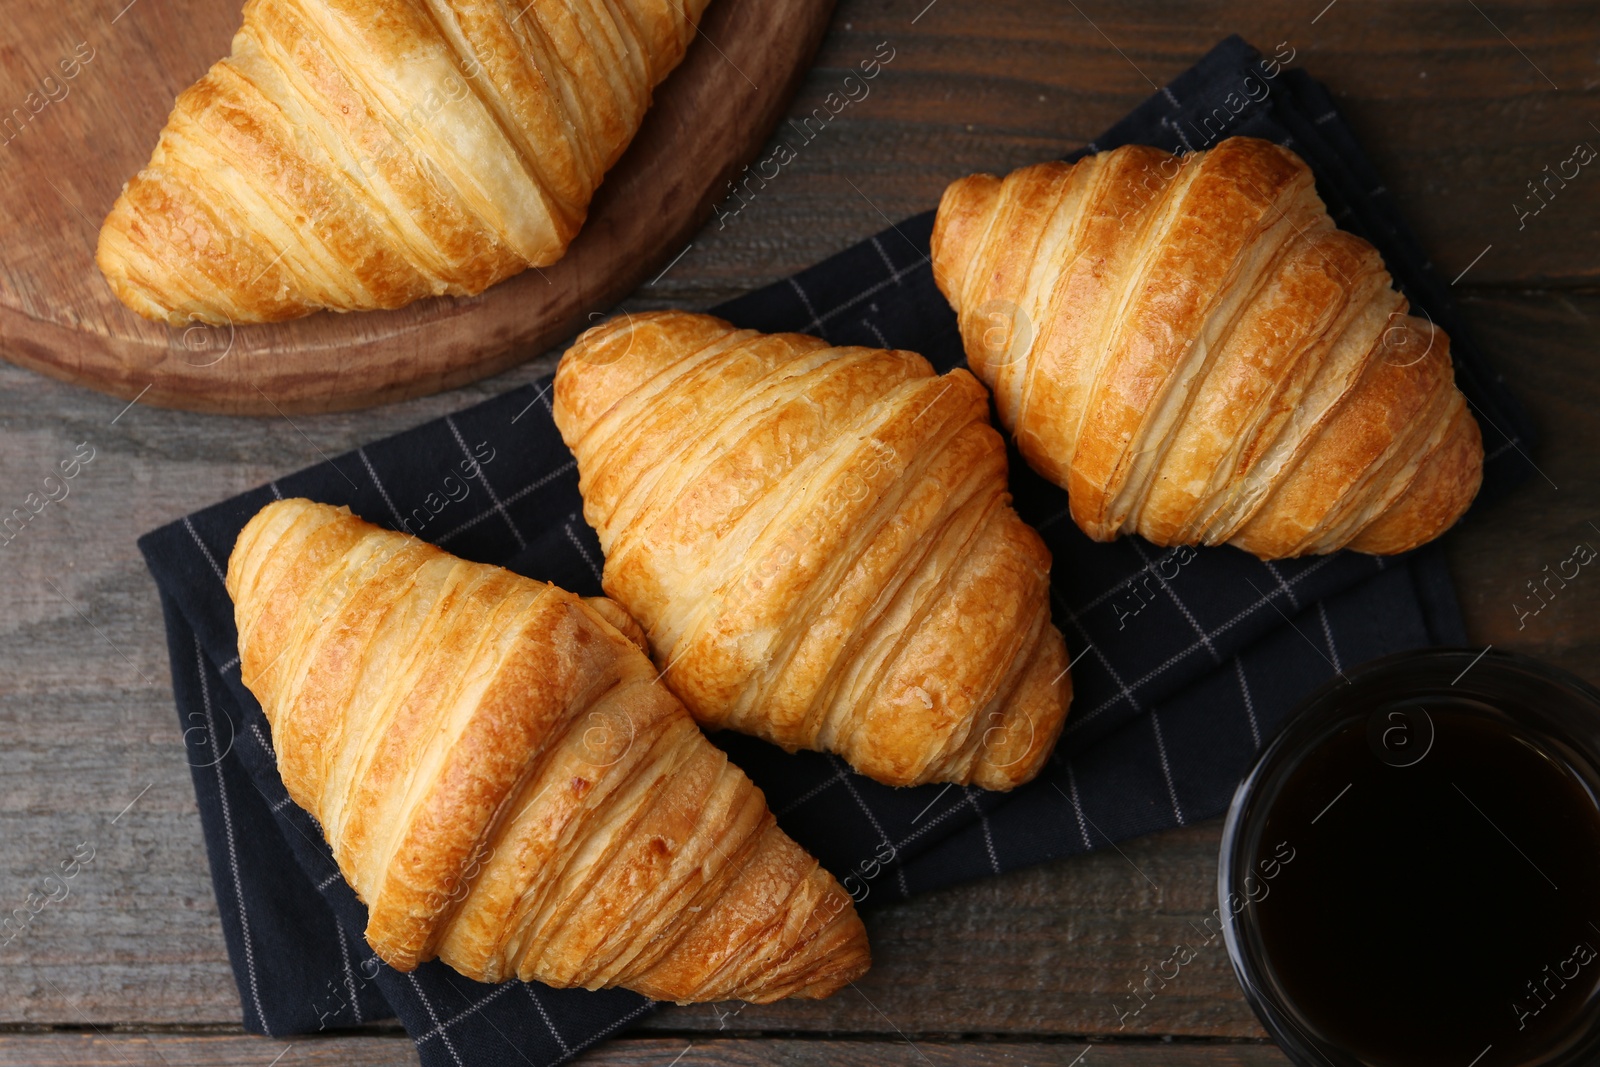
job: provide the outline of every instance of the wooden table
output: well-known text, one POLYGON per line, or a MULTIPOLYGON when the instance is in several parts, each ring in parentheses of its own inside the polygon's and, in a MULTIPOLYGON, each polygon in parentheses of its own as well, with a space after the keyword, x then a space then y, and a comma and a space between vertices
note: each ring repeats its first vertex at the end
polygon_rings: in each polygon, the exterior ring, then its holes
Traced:
MULTIPOLYGON (((934 202, 948 179, 971 170, 1005 170, 1082 144, 1232 31, 1271 52, 1282 40, 1300 65, 1328 83, 1445 277, 1455 278, 1467 319, 1544 428, 1540 477, 1451 532, 1447 544, 1473 641, 1537 654, 1600 683, 1599 577, 1581 578, 1519 630, 1512 605, 1526 581, 1600 533, 1597 325, 1600 321, 1600 170, 1586 169, 1520 230, 1516 210, 1530 182, 1600 134, 1600 9, 1592 2, 1269 0, 1243 5, 1163 0, 890 0, 845 0, 791 114, 806 114, 883 40, 895 51, 883 74, 738 215, 708 225, 687 253, 628 306, 702 306, 783 276, 934 202)), ((414 1064, 411 1043, 393 1027, 290 1042, 243 1036, 172 701, 160 610, 133 541, 143 531, 275 476, 547 373, 549 356, 495 380, 427 400, 344 416, 228 420, 132 406, 0 364, 0 510, 9 511, 82 441, 96 452, 70 490, 0 551, 6 574, 0 667, 0 905, 9 911, 80 841, 94 844, 95 862, 0 957, 0 1064, 414 1064)), ((669 1009, 582 1060, 597 1064, 783 1064, 1281 1065, 1240 995, 1220 945, 1184 969, 1182 981, 1121 1027, 1110 1002, 1211 908, 1219 828, 1215 822, 1127 843, 1128 860, 1110 851, 922 897, 869 917, 877 965, 859 989, 820 1003, 669 1009)))

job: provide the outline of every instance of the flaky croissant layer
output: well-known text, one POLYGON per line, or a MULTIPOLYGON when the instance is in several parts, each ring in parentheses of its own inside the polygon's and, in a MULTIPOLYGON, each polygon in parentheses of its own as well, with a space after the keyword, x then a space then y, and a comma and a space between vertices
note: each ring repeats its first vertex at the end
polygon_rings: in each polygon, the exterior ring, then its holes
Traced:
POLYGON ((619 317, 586 332, 563 357, 555 381, 555 421, 578 461, 585 513, 605 549, 604 588, 643 624, 667 682, 703 724, 747 732, 786 747, 837 752, 863 773, 895 786, 949 780, 1005 790, 1034 777, 1060 733, 1071 692, 1064 642, 1050 619, 1049 552, 1009 505, 1004 444, 988 421, 987 395, 964 370, 940 377, 913 352, 833 347, 815 337, 739 330, 711 316, 663 312, 619 317))
POLYGON ((708 0, 531 0, 248 0, 230 54, 179 96, 148 165, 124 187, 100 233, 97 262, 119 299, 141 315, 171 324, 279 321, 316 311, 395 308, 429 295, 473 295, 510 275, 558 260, 584 220, 591 196, 638 128, 656 86, 681 59, 708 0))
POLYGON ((1483 454, 1479 429, 1454 381, 1446 334, 1410 314, 1372 245, 1335 227, 1314 188, 1311 171, 1294 153, 1265 141, 1236 136, 1207 151, 1176 157, 1156 148, 1128 146, 1077 161, 1029 166, 1000 179, 980 174, 956 181, 944 193, 933 234, 934 278, 957 312, 970 367, 992 388, 1001 418, 1033 468, 1068 491, 1074 520, 1100 541, 1133 531, 1158 544, 1230 543, 1267 559, 1347 548, 1376 553, 1401 552, 1438 536, 1466 510, 1480 485, 1483 454))
POLYGON ((870 962, 865 935, 849 897, 818 863, 778 829, 760 791, 705 738, 641 651, 608 620, 629 624, 622 610, 495 567, 462 561, 424 542, 369 525, 340 508, 291 499, 267 505, 242 531, 229 562, 226 585, 235 602, 243 681, 261 701, 288 794, 320 822, 341 872, 370 910, 366 938, 380 958, 404 971, 436 956, 473 980, 536 979, 552 986, 623 987, 675 1002, 825 996, 865 972, 870 962))

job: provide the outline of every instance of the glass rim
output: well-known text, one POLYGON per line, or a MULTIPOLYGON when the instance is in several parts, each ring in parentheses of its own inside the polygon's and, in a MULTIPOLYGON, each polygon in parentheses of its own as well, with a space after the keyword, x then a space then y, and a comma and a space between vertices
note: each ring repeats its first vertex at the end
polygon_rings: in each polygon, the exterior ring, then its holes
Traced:
MULTIPOLYGON (((1229 900, 1241 893, 1255 853, 1251 849, 1272 808, 1273 792, 1294 768, 1332 732, 1368 710, 1358 699, 1375 685, 1402 681, 1410 685, 1389 698, 1397 702, 1436 691, 1460 699, 1486 701, 1498 695, 1495 683, 1528 685, 1566 698, 1542 709, 1496 707, 1498 712, 1584 756, 1591 767, 1600 768, 1600 689, 1570 672, 1521 653, 1492 649, 1443 647, 1409 650, 1368 661, 1322 684, 1295 707, 1264 746, 1249 771, 1236 788, 1226 816, 1218 855, 1217 902, 1228 956, 1238 982, 1258 1020, 1291 1061, 1303 1067, 1368 1067, 1367 1061, 1305 1030, 1290 1009, 1276 1000, 1270 964, 1262 957, 1254 909, 1247 906, 1235 911, 1229 900)), ((1583 1062, 1600 1047, 1600 1012, 1593 1005, 1579 1024, 1580 1038, 1539 1063, 1553 1066, 1583 1062)))

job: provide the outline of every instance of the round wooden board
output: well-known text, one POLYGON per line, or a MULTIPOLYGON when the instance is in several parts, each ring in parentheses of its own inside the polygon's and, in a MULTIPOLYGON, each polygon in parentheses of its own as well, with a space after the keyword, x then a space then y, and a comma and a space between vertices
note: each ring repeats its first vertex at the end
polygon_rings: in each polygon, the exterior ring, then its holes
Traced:
POLYGON ((240 18, 237 5, 200 0, 9 0, 0 52, 0 354, 15 364, 143 403, 214 412, 260 414, 351 409, 431 393, 499 372, 538 353, 583 325, 588 312, 613 305, 685 247, 740 167, 755 155, 784 109, 823 36, 835 0, 713 0, 683 63, 663 82, 636 138, 598 192, 583 230, 557 265, 513 277, 474 298, 432 298, 392 312, 320 313, 284 324, 176 329, 146 321, 117 303, 92 261, 100 223, 125 181, 146 162, 177 94, 226 52, 240 18))

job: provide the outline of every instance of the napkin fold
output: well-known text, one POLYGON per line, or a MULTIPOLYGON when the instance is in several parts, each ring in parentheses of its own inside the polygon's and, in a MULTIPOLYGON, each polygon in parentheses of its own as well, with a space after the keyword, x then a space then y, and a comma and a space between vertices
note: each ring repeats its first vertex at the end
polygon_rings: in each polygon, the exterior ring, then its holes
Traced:
MULTIPOLYGON (((894 790, 857 775, 835 756, 785 752, 737 734, 712 736, 761 787, 784 829, 821 859, 865 907, 1218 815, 1263 742, 1300 698, 1350 665, 1406 648, 1465 642, 1459 610, 1438 546, 1387 560, 1353 553, 1265 563, 1231 548, 1161 550, 1135 537, 1098 545, 1072 525, 1064 492, 1038 478, 1012 453, 1015 506, 1053 551, 1054 614, 1074 659, 1075 699, 1059 749, 1037 780, 1007 795, 951 785, 894 790)), ((241 682, 232 607, 221 578, 238 531, 269 500, 296 495, 344 506, 375 524, 409 531, 465 558, 502 565, 588 596, 600 593, 601 548, 582 516, 575 464, 552 423, 549 378, 269 483, 156 530, 139 541, 163 603, 177 708, 193 775, 222 923, 248 1029, 282 1037, 399 1016, 428 1067, 560 1063, 652 1010, 650 1001, 627 991, 556 990, 534 983, 476 984, 435 961, 404 975, 380 963, 363 941, 366 910, 340 876, 315 822, 285 795, 262 710, 241 682)), ((1231 134, 1251 134, 1294 148, 1311 166, 1335 220, 1376 244, 1405 294, 1450 334, 1458 381, 1483 425, 1487 458, 1482 499, 1500 495, 1530 474, 1531 425, 1465 332, 1441 283, 1320 84, 1231 36, 1083 151, 1137 142, 1198 151, 1231 134)), ((912 348, 943 371, 963 363, 954 316, 934 285, 927 257, 932 211, 902 222, 802 273, 712 310, 742 327, 815 333, 833 343, 912 348)))

